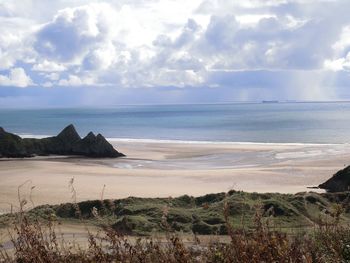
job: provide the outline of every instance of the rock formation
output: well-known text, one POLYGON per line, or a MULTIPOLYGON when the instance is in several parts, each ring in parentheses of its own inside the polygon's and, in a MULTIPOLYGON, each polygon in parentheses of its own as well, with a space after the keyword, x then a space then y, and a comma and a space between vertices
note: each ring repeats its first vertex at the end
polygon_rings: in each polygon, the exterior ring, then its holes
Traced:
POLYGON ((75 143, 73 147, 73 152, 79 155, 85 155, 93 157, 97 157, 105 155, 112 157, 117 157, 119 156, 117 155, 121 153, 116 152, 112 145, 108 143, 106 139, 100 134, 99 133, 96 137, 91 131, 87 136, 80 140, 75 143))
POLYGON ((4 130, 4 129, 0 127, 0 157, 11 157, 9 158, 16 157, 30 157, 30 154, 28 154, 23 142, 22 138, 14 134, 9 133, 4 130))
POLYGON ((41 139, 27 138, 22 139, 22 138, 14 134, 6 132, 3 128, 0 127, 0 157, 7 157, 11 158, 18 157, 31 157, 37 155, 41 156, 48 155, 79 155, 98 158, 99 157, 120 157, 125 155, 115 150, 111 144, 99 133, 96 137, 91 131, 87 136, 82 139, 81 138, 72 124, 65 128, 56 136, 41 139))
POLYGON ((335 174, 329 179, 325 182, 319 185, 319 188, 325 189, 329 192, 338 192, 349 191, 350 189, 350 165, 342 170, 339 171, 335 174))

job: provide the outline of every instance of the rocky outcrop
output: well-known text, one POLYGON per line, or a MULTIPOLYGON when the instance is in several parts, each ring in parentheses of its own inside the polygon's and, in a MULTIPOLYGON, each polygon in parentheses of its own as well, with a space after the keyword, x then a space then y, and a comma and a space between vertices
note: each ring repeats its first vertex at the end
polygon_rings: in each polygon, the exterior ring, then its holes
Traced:
POLYGON ((125 155, 115 150, 111 144, 99 133, 96 137, 91 131, 87 136, 82 139, 81 138, 72 124, 65 128, 56 136, 41 139, 27 138, 23 139, 15 134, 9 133, 0 127, 0 157, 7 157, 11 158, 20 157, 31 157, 37 155, 41 156, 46 155, 79 155, 98 158, 99 157, 120 157, 125 155))
POLYGON ((4 129, 0 127, 0 157, 8 157, 12 158, 17 157, 30 157, 31 155, 27 153, 27 151, 24 145, 22 138, 14 134, 9 133, 4 130, 4 129))
POLYGON ((339 171, 335 174, 329 179, 325 182, 319 185, 319 188, 327 190, 329 192, 338 192, 349 191, 350 189, 350 165, 342 170, 339 171))
POLYGON ((100 134, 99 133, 96 137, 93 132, 89 132, 88 135, 76 143, 75 143, 73 148, 73 152, 79 155, 85 155, 93 157, 116 157, 120 156, 120 153, 116 151, 110 143, 100 134))

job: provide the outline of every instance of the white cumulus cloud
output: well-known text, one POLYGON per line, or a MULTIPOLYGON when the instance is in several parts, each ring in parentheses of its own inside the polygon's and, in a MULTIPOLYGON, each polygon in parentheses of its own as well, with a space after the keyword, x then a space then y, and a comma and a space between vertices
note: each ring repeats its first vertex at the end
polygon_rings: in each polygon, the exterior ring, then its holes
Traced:
POLYGON ((33 71, 50 72, 58 72, 66 70, 66 68, 64 65, 51 61, 45 60, 41 62, 33 65, 32 69, 33 71))
POLYGON ((68 1, 64 0, 46 1, 29 0, 11 1, 0 0, 0 57, 1 85, 22 87, 32 85, 32 78, 38 86, 56 88, 91 86, 120 89, 131 94, 137 89, 148 88, 168 91, 169 87, 183 90, 194 88, 185 94, 200 98, 199 93, 207 87, 214 87, 218 91, 229 92, 230 96, 221 96, 226 99, 259 99, 265 96, 276 96, 289 99, 334 98, 349 87, 348 74, 350 67, 350 17, 348 13, 350 1, 342 0, 238 0, 234 1, 220 0, 149 0, 126 0, 96 1, 84 0, 68 1))
POLYGON ((33 84, 33 83, 30 77, 28 76, 23 68, 12 68, 9 72, 9 74, 7 75, 0 75, 0 86, 10 86, 19 87, 23 88, 33 84))
POLYGON ((112 11, 113 9, 107 4, 93 4, 75 8, 67 8, 59 11, 52 21, 44 25, 37 34, 37 39, 35 43, 35 49, 42 57, 57 60, 63 62, 74 62, 75 60, 78 62, 87 54, 103 43, 109 40, 110 28, 112 27, 110 18, 115 16, 112 11))
POLYGON ((68 78, 64 79, 61 79, 58 83, 59 86, 76 86, 91 85, 95 84, 93 78, 88 76, 82 77, 81 77, 74 75, 69 75, 68 78))

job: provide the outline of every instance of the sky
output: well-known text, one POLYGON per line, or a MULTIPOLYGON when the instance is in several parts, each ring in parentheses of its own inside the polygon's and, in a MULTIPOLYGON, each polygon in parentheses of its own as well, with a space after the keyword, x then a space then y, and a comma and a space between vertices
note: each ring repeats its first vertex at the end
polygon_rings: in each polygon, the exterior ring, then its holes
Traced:
POLYGON ((0 108, 46 107, 107 106, 126 104, 219 103, 243 101, 278 100, 304 100, 311 101, 350 100, 350 15, 350 1, 346 0, 136 0, 97 1, 80 0, 0 0, 0 108))

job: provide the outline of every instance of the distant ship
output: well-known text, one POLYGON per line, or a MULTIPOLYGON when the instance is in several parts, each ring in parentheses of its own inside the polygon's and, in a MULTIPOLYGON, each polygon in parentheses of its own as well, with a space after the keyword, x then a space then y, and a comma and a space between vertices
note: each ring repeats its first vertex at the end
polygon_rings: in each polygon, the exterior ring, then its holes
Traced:
POLYGON ((279 101, 277 100, 263 100, 262 103, 279 103, 279 101))

